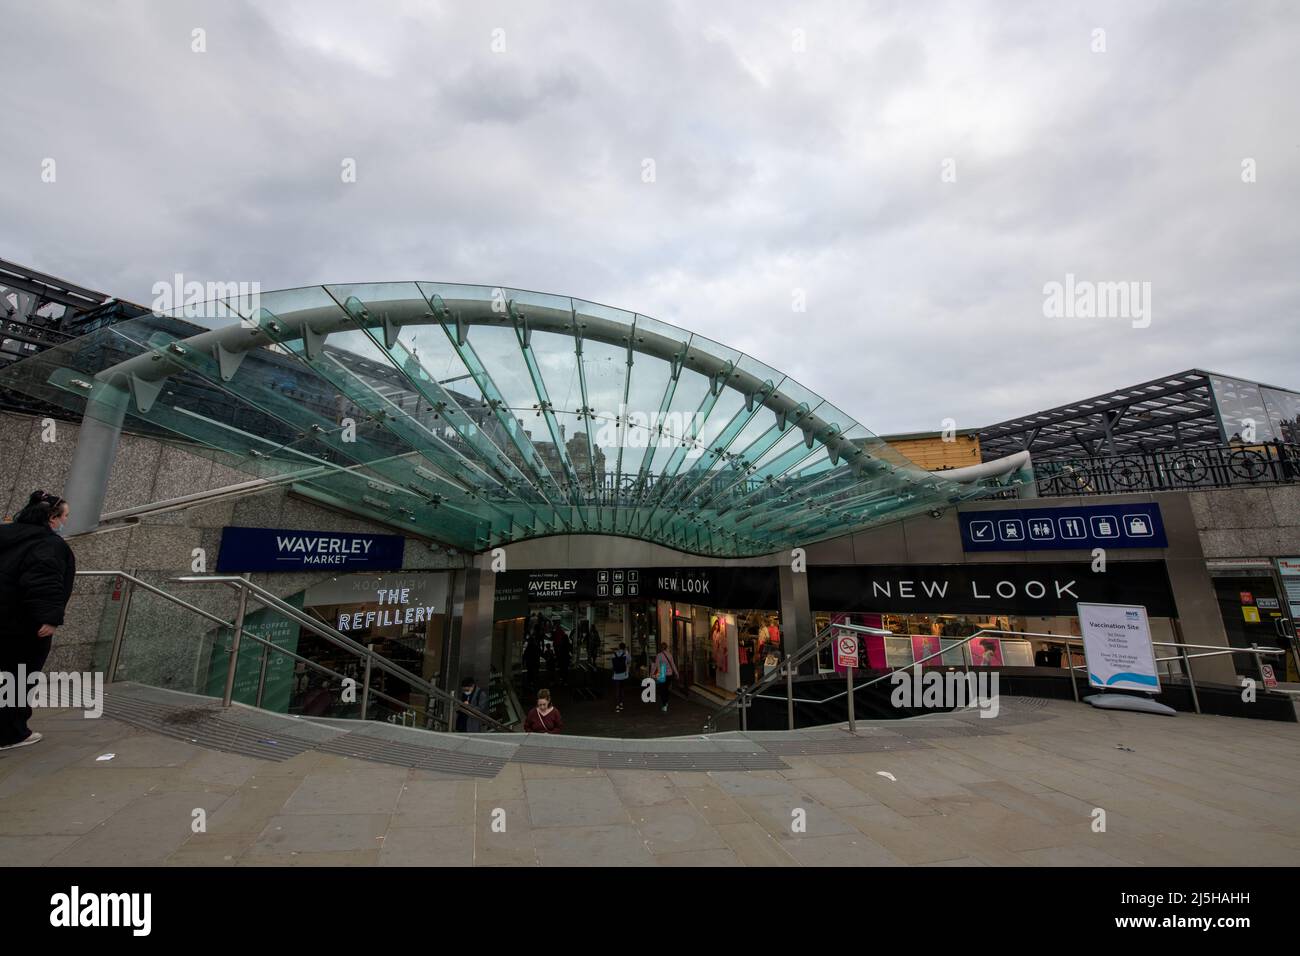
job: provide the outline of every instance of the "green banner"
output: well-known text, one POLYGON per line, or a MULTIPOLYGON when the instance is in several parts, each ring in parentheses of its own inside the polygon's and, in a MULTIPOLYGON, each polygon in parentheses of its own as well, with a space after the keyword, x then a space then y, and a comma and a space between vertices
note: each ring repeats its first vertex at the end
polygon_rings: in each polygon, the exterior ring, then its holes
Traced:
MULTIPOLYGON (((252 634, 290 652, 297 652, 300 628, 297 623, 269 609, 260 609, 246 614, 244 625, 245 639, 241 642, 231 700, 252 706, 256 705, 258 687, 264 646, 256 641, 246 639, 252 634)), ((272 651, 267 661, 262 708, 287 714, 294 684, 295 662, 293 658, 272 651)), ((213 646, 209 667, 207 695, 221 697, 224 693, 229 658, 228 643, 213 646)), ((302 608, 302 592, 284 600, 297 608, 302 608)))

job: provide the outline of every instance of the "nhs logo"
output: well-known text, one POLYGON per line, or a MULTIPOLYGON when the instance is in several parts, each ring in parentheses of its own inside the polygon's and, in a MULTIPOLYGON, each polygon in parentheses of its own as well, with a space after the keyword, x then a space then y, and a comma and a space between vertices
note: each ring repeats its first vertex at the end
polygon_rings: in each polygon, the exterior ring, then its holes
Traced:
POLYGON ((223 530, 217 565, 218 572, 236 572, 326 570, 350 572, 398 570, 402 568, 405 540, 402 535, 384 535, 302 530, 228 527, 223 530))

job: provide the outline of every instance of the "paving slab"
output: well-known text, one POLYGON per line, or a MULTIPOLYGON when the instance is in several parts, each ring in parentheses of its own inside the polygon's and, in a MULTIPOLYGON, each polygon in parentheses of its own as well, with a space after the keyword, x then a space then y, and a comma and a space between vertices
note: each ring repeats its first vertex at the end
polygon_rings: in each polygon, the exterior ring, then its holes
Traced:
POLYGON ((612 825, 629 823, 629 814, 612 782, 606 777, 585 780, 567 779, 546 779, 528 780, 525 788, 530 820, 534 828, 612 825))
POLYGON ((1188 715, 1169 720, 1092 710, 1064 700, 1008 709, 997 734, 971 733, 982 726, 973 715, 933 715, 914 722, 864 722, 855 736, 837 728, 649 740, 433 734, 410 728, 339 721, 322 724, 237 707, 225 712, 209 699, 129 686, 116 701, 122 715, 87 721, 71 710, 38 712, 33 724, 48 736, 39 745, 0 755, 0 863, 27 865, 325 866, 816 865, 1099 866, 1296 865, 1300 860, 1300 730, 1296 725, 1188 715), (747 770, 724 768, 754 753, 774 762, 747 770), (206 832, 193 833, 193 809, 206 810, 206 832), (281 739, 285 746, 247 750, 258 739, 281 739), (1106 810, 1106 831, 1093 832, 1095 809, 1106 810), (791 829, 796 809, 806 814, 803 831, 791 829))
POLYGON ((651 852, 657 855, 708 849, 726 849, 726 844, 704 816, 700 813, 684 798, 668 803, 636 808, 632 813, 633 821, 651 852))
POLYGON ((328 853, 379 852, 382 848, 382 839, 389 825, 389 816, 385 814, 285 814, 272 818, 244 857, 242 862, 271 857, 279 859, 292 854, 328 853))
POLYGON ((476 807, 473 845, 475 866, 537 866, 538 856, 532 840, 533 830, 526 801, 521 800, 506 800, 496 804, 479 802, 476 807))
POLYGON ((614 867, 651 866, 655 861, 640 832, 629 823, 625 825, 579 826, 534 830, 533 837, 538 859, 542 866, 557 867, 576 866, 614 867))
POLYGON ((391 827, 385 835, 378 862, 382 866, 443 866, 466 867, 474 864, 475 831, 472 824, 463 826, 423 827, 391 827))

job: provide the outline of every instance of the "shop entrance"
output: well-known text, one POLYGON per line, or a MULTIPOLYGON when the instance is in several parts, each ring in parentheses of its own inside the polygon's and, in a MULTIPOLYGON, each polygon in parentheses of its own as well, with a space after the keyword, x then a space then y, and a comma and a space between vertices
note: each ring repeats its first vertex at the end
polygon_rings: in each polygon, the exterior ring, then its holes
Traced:
POLYGON ((611 657, 622 643, 632 658, 631 676, 644 675, 655 652, 652 605, 645 602, 571 601, 529 604, 513 617, 496 620, 494 627, 494 655, 501 663, 493 667, 509 675, 510 683, 523 703, 540 687, 560 691, 575 700, 591 700, 604 696, 611 673, 611 657))
POLYGON ((675 617, 673 621, 673 631, 672 652, 678 668, 679 676, 678 681, 682 690, 686 690, 696 682, 693 640, 693 628, 691 620, 675 617))
POLYGON ((532 602, 511 608, 511 617, 498 617, 494 626, 494 672, 506 673, 520 716, 535 704, 537 690, 547 687, 563 718, 565 736, 656 737, 699 733, 712 710, 684 696, 694 676, 693 621, 662 622, 681 675, 667 711, 642 700, 642 683, 650 674, 659 646, 658 603, 649 601, 576 601, 532 602), (624 687, 624 709, 616 709, 612 657, 622 643, 631 658, 624 687))
MULTIPOLYGON (((1285 604, 1273 575, 1264 572, 1252 574, 1237 573, 1231 576, 1216 576, 1212 578, 1226 635, 1232 647, 1247 648, 1256 643, 1260 648, 1287 650, 1286 657, 1271 656, 1264 661, 1272 665, 1276 680, 1292 682, 1299 680, 1289 630, 1285 604)), ((1262 681, 1263 677, 1252 656, 1236 655, 1235 664, 1237 671, 1262 681)))

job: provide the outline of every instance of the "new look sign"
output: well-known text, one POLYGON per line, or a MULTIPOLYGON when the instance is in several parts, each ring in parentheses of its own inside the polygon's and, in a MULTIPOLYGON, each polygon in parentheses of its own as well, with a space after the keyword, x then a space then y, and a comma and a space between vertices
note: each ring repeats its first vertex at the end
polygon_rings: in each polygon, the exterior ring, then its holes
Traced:
POLYGON ((217 566, 219 572, 267 572, 313 570, 369 571, 399 570, 402 565, 405 540, 402 536, 256 528, 226 527, 223 531, 217 566))

